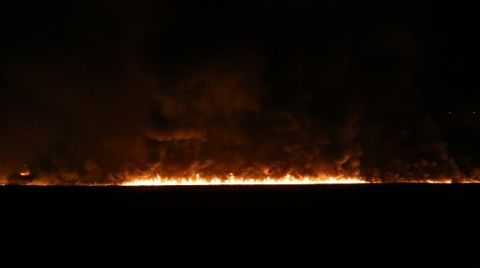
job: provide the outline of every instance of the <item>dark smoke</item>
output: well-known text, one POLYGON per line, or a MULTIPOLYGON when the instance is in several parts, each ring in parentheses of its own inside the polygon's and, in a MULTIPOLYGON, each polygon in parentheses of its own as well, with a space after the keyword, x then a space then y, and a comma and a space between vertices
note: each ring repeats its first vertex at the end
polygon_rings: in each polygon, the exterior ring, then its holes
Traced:
POLYGON ((237 175, 313 175, 322 173, 394 180, 409 178, 459 178, 475 174, 476 161, 458 145, 452 151, 446 138, 451 132, 438 115, 444 112, 429 100, 438 77, 428 52, 433 48, 430 33, 433 18, 428 14, 429 6, 405 2, 393 4, 348 4, 338 1, 242 1, 237 3, 205 2, 187 5, 181 1, 104 1, 53 3, 18 2, 2 9, 4 33, 1 46, 0 123, 0 172, 12 182, 48 177, 59 183, 98 182, 122 180, 125 173, 146 171, 169 175, 225 175, 232 171, 237 175), (32 170, 33 176, 22 178, 17 174, 26 165, 32 170))

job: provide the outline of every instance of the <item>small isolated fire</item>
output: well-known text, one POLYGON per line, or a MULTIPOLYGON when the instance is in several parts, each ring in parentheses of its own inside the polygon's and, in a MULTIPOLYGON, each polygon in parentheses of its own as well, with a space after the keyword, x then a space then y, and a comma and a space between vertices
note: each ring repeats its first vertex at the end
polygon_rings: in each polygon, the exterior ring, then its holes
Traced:
POLYGON ((31 172, 29 168, 25 166, 24 168, 19 171, 19 175, 23 177, 26 177, 31 175, 31 172))

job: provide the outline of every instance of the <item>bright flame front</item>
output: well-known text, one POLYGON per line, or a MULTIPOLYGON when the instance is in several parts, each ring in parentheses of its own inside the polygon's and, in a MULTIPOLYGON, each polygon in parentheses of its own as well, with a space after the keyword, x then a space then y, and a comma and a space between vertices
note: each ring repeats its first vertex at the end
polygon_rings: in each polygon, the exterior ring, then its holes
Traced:
POLYGON ((262 178, 248 178, 238 177, 231 175, 224 179, 219 177, 205 178, 200 176, 175 178, 163 177, 157 175, 154 177, 132 178, 121 184, 125 186, 156 186, 183 185, 187 186, 227 185, 303 185, 326 184, 353 184, 370 183, 364 179, 354 178, 320 177, 322 178, 310 177, 297 177, 289 175, 279 178, 272 178, 268 177, 262 178))

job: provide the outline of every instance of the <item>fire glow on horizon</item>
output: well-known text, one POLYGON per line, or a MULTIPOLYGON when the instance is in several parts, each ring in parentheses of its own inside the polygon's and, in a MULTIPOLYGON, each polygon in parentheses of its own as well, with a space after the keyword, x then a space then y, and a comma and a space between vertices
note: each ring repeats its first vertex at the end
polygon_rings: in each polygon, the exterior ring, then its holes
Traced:
POLYGON ((360 184, 371 183, 365 179, 355 178, 331 177, 297 177, 289 175, 279 178, 272 178, 268 177, 262 178, 251 178, 237 177, 233 175, 229 175, 226 179, 218 178, 220 177, 205 178, 198 175, 194 177, 186 177, 174 178, 164 177, 157 175, 153 177, 133 178, 121 183, 122 186, 168 186, 183 185, 187 186, 232 185, 302 185, 329 184, 360 184))
POLYGON ((450 178, 408 179, 401 179, 393 181, 383 181, 379 179, 368 179, 357 177, 345 177, 323 176, 315 177, 286 175, 279 178, 263 177, 265 178, 253 178, 237 177, 231 174, 225 179, 217 177, 205 178, 198 175, 191 177, 163 177, 158 175, 153 176, 137 177, 131 177, 118 185, 123 186, 223 186, 237 186, 274 185, 319 185, 360 184, 461 184, 480 183, 480 180, 472 179, 467 179, 455 180, 450 178))
POLYGON ((14 185, 33 186, 252 186, 269 185, 273 186, 290 185, 320 185, 359 184, 455 184, 480 183, 480 180, 465 178, 461 179, 441 178, 410 179, 406 178, 385 181, 381 179, 369 179, 360 177, 319 175, 320 176, 299 176, 287 174, 281 177, 272 177, 268 176, 260 177, 248 177, 236 176, 232 173, 226 176, 218 176, 206 177, 199 174, 191 176, 163 176, 158 174, 128 175, 106 182, 96 182, 79 180, 73 181, 65 181, 41 176, 29 179, 32 174, 26 167, 17 174, 27 180, 14 183, 9 182, 6 178, 0 177, 0 186, 14 185))

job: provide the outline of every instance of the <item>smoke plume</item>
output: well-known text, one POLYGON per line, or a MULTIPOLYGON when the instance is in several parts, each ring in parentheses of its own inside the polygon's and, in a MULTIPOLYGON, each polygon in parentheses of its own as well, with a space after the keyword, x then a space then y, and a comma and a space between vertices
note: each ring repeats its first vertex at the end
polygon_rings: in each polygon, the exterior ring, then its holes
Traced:
MULTIPOLYGON (((11 183, 46 179, 59 183, 121 182, 126 174, 146 172, 171 176, 223 176, 233 173, 244 176, 282 176, 286 174, 314 176, 318 174, 357 176, 393 181, 418 178, 461 178, 469 172, 458 166, 434 114, 424 100, 430 89, 429 65, 424 56, 429 43, 422 31, 425 23, 420 20, 413 24, 401 10, 386 17, 375 13, 369 14, 370 6, 343 8, 339 1, 295 1, 295 5, 287 1, 243 1, 237 5, 222 3, 199 3, 186 7, 174 1, 140 1, 136 4, 105 0, 70 4, 18 3, 8 8, 8 12, 16 15, 5 16, 6 34, 1 48, 0 119, 0 173, 11 183), (22 168, 30 169, 33 175, 24 177, 18 175, 22 168), (350 14, 356 8, 363 10, 361 15, 350 14)), ((404 3, 404 10, 418 10, 414 4, 404 3)), ((383 13, 395 12, 386 6, 380 7, 383 13)))

